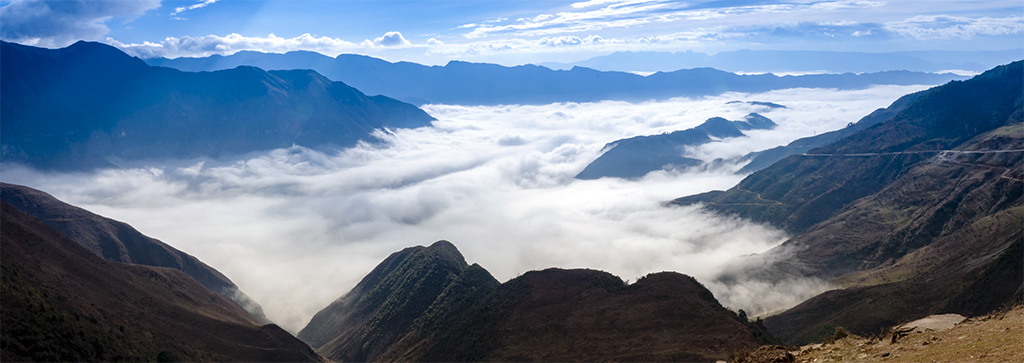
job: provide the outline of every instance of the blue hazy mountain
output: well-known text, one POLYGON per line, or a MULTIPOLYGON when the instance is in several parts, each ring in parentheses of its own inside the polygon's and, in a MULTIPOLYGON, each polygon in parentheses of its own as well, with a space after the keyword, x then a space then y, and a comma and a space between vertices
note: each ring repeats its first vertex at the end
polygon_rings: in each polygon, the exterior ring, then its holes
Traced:
POLYGON ((949 70, 959 70, 980 72, 1024 57, 1024 48, 995 51, 918 51, 879 53, 818 51, 739 50, 722 52, 712 55, 693 51, 677 52, 619 52, 570 63, 541 63, 551 69, 569 69, 576 65, 604 71, 636 71, 645 72, 668 71, 687 68, 710 67, 735 72, 798 72, 857 73, 902 70, 925 72, 941 72, 949 70))
POLYGON ((212 72, 186 72, 164 67, 153 67, 112 47, 97 43, 79 42, 63 49, 45 49, 3 42, 2 47, 2 88, 0 94, 2 125, 3 160, 26 163, 37 167, 57 169, 84 169, 107 165, 110 159, 128 160, 203 156, 216 157, 298 145, 316 148, 344 147, 368 138, 375 129, 417 127, 429 124, 432 118, 417 107, 382 96, 369 97, 356 89, 308 70, 267 71, 247 66, 212 72))
POLYGON ((864 74, 827 74, 796 76, 739 75, 710 68, 683 69, 644 76, 623 72, 605 72, 583 67, 574 67, 568 70, 556 70, 534 65, 507 67, 493 64, 452 61, 444 66, 428 66, 406 62, 393 63, 367 56, 346 54, 333 58, 310 52, 292 52, 281 54, 250 52, 239 52, 229 56, 216 55, 204 58, 146 59, 150 65, 171 67, 185 71, 213 71, 246 65, 267 69, 312 69, 333 80, 344 82, 369 94, 379 94, 416 104, 434 103, 474 105, 518 104, 544 104, 556 102, 587 102, 605 100, 642 101, 675 97, 715 95, 730 91, 757 92, 796 87, 856 89, 876 84, 938 84, 954 79, 965 78, 954 75, 901 71, 893 71, 864 74))
POLYGON ((715 139, 744 137, 743 130, 762 129, 771 129, 777 125, 771 120, 756 113, 750 113, 741 121, 730 121, 720 117, 714 117, 707 120, 702 124, 694 128, 656 135, 640 136, 618 140, 608 144, 604 148, 605 152, 576 176, 577 179, 589 180, 604 177, 639 178, 652 171, 666 169, 678 169, 701 165, 703 161, 683 156, 686 147, 695 146, 711 142, 715 139))

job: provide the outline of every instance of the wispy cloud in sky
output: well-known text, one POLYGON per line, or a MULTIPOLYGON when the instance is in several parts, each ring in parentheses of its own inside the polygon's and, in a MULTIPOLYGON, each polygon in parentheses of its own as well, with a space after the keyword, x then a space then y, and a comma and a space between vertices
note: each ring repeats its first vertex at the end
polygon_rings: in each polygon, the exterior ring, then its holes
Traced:
POLYGON ((198 2, 192 5, 186 6, 176 7, 172 13, 171 12, 169 16, 176 17, 187 11, 203 8, 215 3, 220 0, 199 0, 198 2))
POLYGON ((173 57, 227 54, 240 50, 272 51, 301 50, 360 53, 392 60, 406 60, 441 65, 452 59, 486 61, 509 65, 550 61, 574 61, 618 51, 699 51, 708 53, 742 49, 833 50, 878 52, 908 50, 1000 50, 1020 47, 1019 37, 1024 36, 1024 4, 1014 0, 970 1, 779 0, 775 1, 717 1, 613 0, 533 2, 502 1, 472 2, 453 0, 386 2, 357 0, 284 2, 277 0, 218 2, 214 0, 76 1, 16 0, 0 8, 0 39, 52 47, 65 45, 79 39, 104 40, 136 55, 173 57), (289 42, 261 41, 265 34, 276 34, 289 42), (175 43, 215 42, 215 47, 198 47, 175 43), (330 40, 330 47, 308 39, 330 40))
POLYGON ((183 160, 141 163, 93 173, 57 174, 5 166, 2 180, 38 188, 68 202, 130 224, 146 234, 192 254, 229 276, 241 289, 261 304, 271 319, 295 333, 317 311, 348 290, 388 255, 405 247, 447 239, 456 244, 470 262, 480 263, 503 282, 528 270, 552 267, 602 269, 631 280, 648 273, 669 270, 690 274, 705 282, 727 307, 744 309, 752 314, 792 303, 823 286, 808 280, 785 283, 755 282, 741 285, 711 284, 719 267, 737 256, 762 252, 784 241, 782 231, 736 219, 712 215, 694 207, 666 208, 661 202, 685 195, 732 186, 742 178, 729 168, 690 172, 655 172, 638 181, 607 179, 580 181, 572 178, 599 154, 604 144, 622 138, 691 128, 716 115, 735 120, 752 111, 762 112, 780 125, 774 130, 750 131, 750 137, 713 143, 690 152, 702 158, 727 157, 778 145, 815 132, 838 128, 903 95, 921 88, 887 86, 855 91, 797 89, 758 94, 726 94, 722 96, 640 103, 610 102, 529 106, 478 106, 428 105, 423 108, 438 119, 431 127, 378 134, 382 142, 362 145, 332 155, 295 147, 254 154, 238 160, 183 160), (786 110, 726 102, 754 100, 785 104, 786 110), (757 295, 771 291, 787 294, 757 295))

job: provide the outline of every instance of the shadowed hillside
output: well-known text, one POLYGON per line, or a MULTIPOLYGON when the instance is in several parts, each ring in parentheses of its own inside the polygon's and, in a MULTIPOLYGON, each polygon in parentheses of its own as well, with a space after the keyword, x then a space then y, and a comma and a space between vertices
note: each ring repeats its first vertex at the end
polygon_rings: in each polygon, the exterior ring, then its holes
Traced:
POLYGON ((0 230, 2 278, 2 324, 0 330, 0 357, 4 361, 270 361, 294 362, 321 360, 310 348, 275 325, 259 325, 237 304, 228 298, 211 292, 180 271, 174 269, 136 265, 103 260, 38 220, 1 201, 2 215, 0 230))
POLYGON ((44 192, 23 186, 4 183, 0 183, 0 199, 45 223, 50 227, 102 258, 111 261, 177 269, 182 271, 210 290, 235 300, 259 321, 265 323, 269 322, 263 312, 261 306, 244 293, 228 278, 215 269, 192 256, 155 239, 145 236, 127 224, 97 215, 85 210, 65 203, 44 192))

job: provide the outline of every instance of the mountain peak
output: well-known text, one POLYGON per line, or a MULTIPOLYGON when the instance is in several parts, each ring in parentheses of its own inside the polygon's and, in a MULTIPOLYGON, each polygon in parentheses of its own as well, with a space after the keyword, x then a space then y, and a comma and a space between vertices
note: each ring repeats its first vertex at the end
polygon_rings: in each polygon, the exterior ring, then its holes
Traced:
POLYGON ((372 271, 350 291, 316 314, 307 326, 299 332, 298 337, 320 351, 330 359, 350 361, 365 361, 381 353, 384 348, 396 342, 399 337, 397 333, 409 331, 415 322, 469 266, 457 248, 448 241, 438 241, 428 247, 419 246, 406 248, 389 256, 372 271))

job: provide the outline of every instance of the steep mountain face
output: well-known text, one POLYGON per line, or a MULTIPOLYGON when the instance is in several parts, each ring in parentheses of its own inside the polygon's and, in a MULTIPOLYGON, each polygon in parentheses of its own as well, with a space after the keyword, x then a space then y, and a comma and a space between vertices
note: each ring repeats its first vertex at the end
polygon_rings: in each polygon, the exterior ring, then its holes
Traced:
POLYGON ((798 87, 822 87, 846 89, 862 88, 874 84, 936 84, 961 77, 950 74, 942 75, 902 71, 859 74, 808 75, 779 77, 772 75, 739 75, 708 68, 690 69, 658 73, 645 77, 625 72, 603 72, 581 67, 558 71, 534 65, 507 67, 491 64, 453 61, 444 66, 428 66, 405 62, 392 63, 367 56, 343 54, 333 59, 310 52, 291 52, 283 54, 268 54, 252 52, 240 52, 226 57, 217 55, 206 58, 146 59, 149 64, 170 67, 188 71, 210 71, 248 65, 268 69, 312 69, 331 79, 344 82, 370 94, 380 94, 416 104, 434 103, 478 105, 515 104, 544 104, 556 102, 587 102, 605 100, 641 101, 686 96, 715 95, 730 91, 755 92, 798 87))
POLYGON ((602 177, 639 178, 652 171, 667 169, 679 169, 701 165, 703 161, 683 156, 687 147, 696 146, 711 142, 716 138, 725 138, 744 137, 743 130, 762 129, 771 129, 777 125, 771 120, 755 112, 745 116, 743 121, 730 121, 720 117, 714 117, 707 120, 702 124, 693 128, 659 135, 641 136, 614 141, 604 147, 606 151, 581 171, 575 178, 585 180, 598 179, 602 177))
POLYGON ((4 160, 26 163, 36 167, 70 170, 109 165, 108 160, 135 160, 151 158, 214 157, 299 145, 315 148, 347 147, 360 139, 368 139, 375 129, 425 126, 433 119, 414 106, 381 96, 367 97, 361 92, 340 82, 333 82, 313 71, 282 71, 268 72, 252 67, 240 67, 224 71, 191 73, 160 67, 152 67, 111 47, 97 43, 79 42, 63 49, 44 49, 3 42, 0 46, 2 87, 0 116, 4 119, 0 136, 4 160))
POLYGON ((807 155, 789 157, 748 177, 733 189, 678 199, 677 204, 703 203, 708 209, 774 224, 798 235, 764 256, 769 263, 755 271, 735 272, 768 276, 790 275, 811 276, 829 280, 845 289, 827 292, 764 322, 782 340, 803 343, 819 339, 839 325, 859 334, 871 334, 891 325, 937 313, 980 314, 1021 299, 1024 276, 1006 271, 1021 271, 1020 246, 1024 232, 1024 88, 1024 62, 1017 62, 988 71, 970 80, 929 89, 892 118, 832 144, 809 151, 807 155))
POLYGON ((529 272, 501 285, 484 269, 477 265, 467 266, 458 251, 448 242, 439 242, 431 246, 406 249, 389 257, 350 292, 320 312, 299 336, 319 348, 318 352, 331 359, 402 361, 482 361, 709 360, 725 358, 733 351, 773 340, 759 325, 746 322, 719 304, 710 292, 690 277, 675 273, 652 274, 631 285, 614 276, 601 271, 553 269, 529 272), (361 317, 362 312, 372 312, 370 319, 361 317), (339 337, 331 339, 328 331, 339 337))
POLYGON ((408 332, 415 320, 422 315, 445 289, 457 279, 468 266, 464 259, 454 246, 444 240, 427 247, 409 248, 391 255, 379 265, 352 290, 316 314, 305 328, 297 336, 329 359, 344 361, 371 361, 408 332))
POLYGON ((205 288, 179 270, 122 263, 103 260, 40 221, 5 202, 1 202, 0 237, 3 252, 0 256, 3 322, 0 326, 0 359, 8 361, 322 361, 310 348, 275 325, 258 325, 238 304, 205 288))
POLYGON ((146 236, 127 224, 97 215, 85 210, 65 203, 44 192, 23 186, 4 183, 0 183, 0 199, 39 220, 103 259, 111 261, 177 269, 183 272, 213 292, 229 297, 247 310, 254 318, 263 323, 268 323, 261 306, 244 293, 228 278, 215 269, 197 259, 158 240, 146 236))

